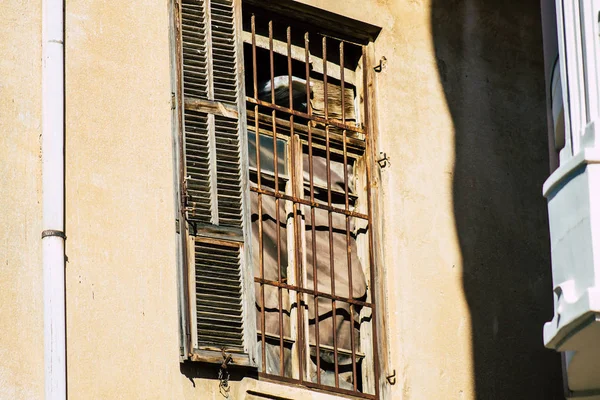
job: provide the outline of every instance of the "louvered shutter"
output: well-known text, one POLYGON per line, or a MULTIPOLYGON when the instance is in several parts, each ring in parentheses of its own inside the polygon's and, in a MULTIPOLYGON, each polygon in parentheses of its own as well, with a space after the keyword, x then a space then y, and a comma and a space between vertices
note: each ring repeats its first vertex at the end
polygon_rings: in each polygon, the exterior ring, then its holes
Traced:
POLYGON ((232 355, 234 363, 254 365, 254 349, 256 338, 254 300, 250 248, 247 155, 245 128, 245 98, 242 77, 241 21, 239 0, 182 0, 176 7, 180 39, 180 75, 182 79, 182 157, 183 161, 182 204, 188 236, 188 268, 190 348, 190 358, 194 360, 222 362, 222 351, 232 355))

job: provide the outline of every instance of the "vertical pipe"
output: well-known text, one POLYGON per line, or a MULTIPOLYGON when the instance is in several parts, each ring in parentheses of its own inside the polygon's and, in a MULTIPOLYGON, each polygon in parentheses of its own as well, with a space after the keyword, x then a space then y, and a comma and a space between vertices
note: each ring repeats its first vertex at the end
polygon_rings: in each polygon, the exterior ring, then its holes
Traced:
POLYGON ((43 55, 42 76, 42 145, 43 229, 42 235, 44 322, 45 397, 47 400, 66 399, 66 347, 65 300, 64 185, 64 5, 63 0, 44 0, 42 5, 43 25, 43 34, 42 51, 43 55))

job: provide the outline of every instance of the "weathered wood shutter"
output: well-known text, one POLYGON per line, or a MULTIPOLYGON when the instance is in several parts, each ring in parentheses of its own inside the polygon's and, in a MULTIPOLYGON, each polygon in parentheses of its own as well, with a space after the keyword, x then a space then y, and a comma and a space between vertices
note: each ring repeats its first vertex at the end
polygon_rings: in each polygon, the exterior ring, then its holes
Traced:
POLYGON ((233 363, 253 365, 256 337, 254 300, 250 251, 247 151, 245 128, 245 113, 241 32, 241 5, 238 0, 182 0, 176 7, 176 24, 179 28, 179 40, 182 117, 181 151, 182 155, 181 203, 187 234, 189 308, 188 319, 190 331, 189 346, 189 359, 222 363, 222 351, 233 355, 233 363))

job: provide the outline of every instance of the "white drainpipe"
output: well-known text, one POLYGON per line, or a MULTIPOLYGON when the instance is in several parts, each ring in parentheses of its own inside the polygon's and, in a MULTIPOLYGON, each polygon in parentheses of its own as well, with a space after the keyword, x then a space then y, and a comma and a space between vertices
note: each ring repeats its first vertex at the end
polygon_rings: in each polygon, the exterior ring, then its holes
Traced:
POLYGON ((45 399, 50 400, 66 399, 66 336, 65 313, 65 256, 64 213, 64 0, 42 0, 43 27, 42 40, 42 150, 43 228, 42 237, 44 322, 45 399))

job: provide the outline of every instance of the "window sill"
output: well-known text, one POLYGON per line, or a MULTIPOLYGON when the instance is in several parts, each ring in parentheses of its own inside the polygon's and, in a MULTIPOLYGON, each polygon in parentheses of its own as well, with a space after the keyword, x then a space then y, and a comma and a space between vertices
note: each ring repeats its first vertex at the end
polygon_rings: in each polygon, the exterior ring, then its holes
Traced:
POLYGON ((354 397, 343 396, 339 394, 330 394, 312 390, 308 388, 282 383, 277 383, 257 380, 250 378, 244 378, 241 383, 238 394, 235 398, 242 400, 322 400, 338 400, 341 398, 353 399, 354 397))

